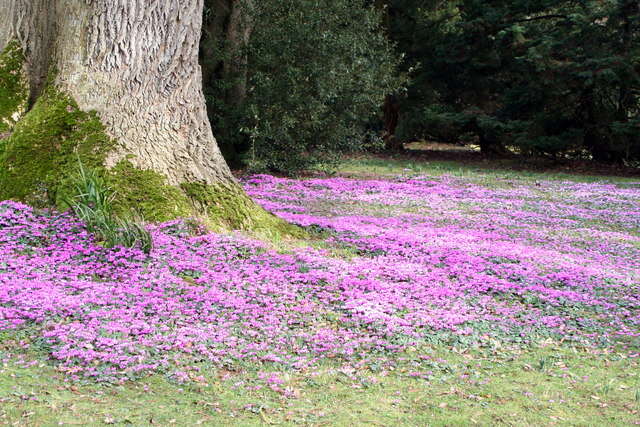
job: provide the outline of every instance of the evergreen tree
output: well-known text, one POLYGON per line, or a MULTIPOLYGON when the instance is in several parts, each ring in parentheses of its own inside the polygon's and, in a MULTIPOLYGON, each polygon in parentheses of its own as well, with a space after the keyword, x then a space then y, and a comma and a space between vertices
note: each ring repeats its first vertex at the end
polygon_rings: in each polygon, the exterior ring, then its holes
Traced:
POLYGON ((419 67, 402 107, 400 130, 404 138, 425 137, 454 140, 472 136, 485 152, 500 152, 506 147, 521 153, 538 155, 590 157, 600 161, 637 161, 640 157, 640 2, 627 0, 585 1, 581 2, 549 0, 505 1, 462 0, 449 2, 396 0, 391 2, 392 36, 408 54, 408 65, 419 67))

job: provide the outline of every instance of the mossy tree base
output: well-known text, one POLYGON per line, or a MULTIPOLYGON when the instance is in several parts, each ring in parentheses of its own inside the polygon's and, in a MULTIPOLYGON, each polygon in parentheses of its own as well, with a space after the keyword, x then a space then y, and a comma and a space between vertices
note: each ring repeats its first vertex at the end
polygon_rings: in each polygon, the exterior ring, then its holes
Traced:
POLYGON ((76 189, 74 183, 79 164, 100 174, 115 195, 112 209, 115 215, 138 214, 149 221, 162 221, 185 216, 203 216, 212 227, 251 230, 275 230, 280 233, 296 229, 263 210, 246 196, 224 161, 211 130, 202 91, 198 52, 202 15, 201 0, 182 0, 179 14, 171 2, 161 2, 149 9, 147 0, 127 0, 127 10, 148 10, 146 14, 122 13, 122 2, 48 1, 9 1, 10 7, 0 7, 0 16, 3 20, 0 34, 0 199, 15 199, 35 205, 64 208, 76 189), (111 22, 121 22, 121 30, 115 31, 111 22))
POLYGON ((185 183, 179 187, 167 185, 165 177, 156 171, 139 169, 127 160, 122 160, 114 167, 108 169, 104 167, 106 157, 115 143, 106 133, 104 127, 96 114, 82 111, 73 100, 49 85, 34 105, 14 127, 10 135, 3 139, 0 154, 0 200, 13 199, 29 203, 36 206, 52 206, 62 209, 67 208, 65 200, 73 196, 73 180, 80 162, 86 167, 99 171, 115 194, 114 209, 119 215, 138 215, 149 221, 160 222, 182 217, 203 217, 209 226, 217 230, 232 229, 265 231, 269 234, 300 234, 299 229, 265 211, 247 196, 238 184, 232 183, 209 185, 198 183, 185 183))
POLYGON ((269 234, 286 235, 301 237, 304 235, 302 229, 287 222, 266 211, 255 203, 252 199, 248 197, 239 185, 229 184, 208 185, 200 183, 185 183, 180 186, 185 194, 201 209, 205 212, 209 227, 253 231, 269 234))
POLYGON ((50 87, 39 98, 33 107, 15 126, 11 134, 4 139, 3 148, 0 154, 0 199, 18 199, 37 206, 46 205, 60 205, 72 190, 71 179, 80 161, 89 168, 101 168, 107 153, 114 143, 105 133, 102 124, 95 114, 81 111, 72 99, 50 87))

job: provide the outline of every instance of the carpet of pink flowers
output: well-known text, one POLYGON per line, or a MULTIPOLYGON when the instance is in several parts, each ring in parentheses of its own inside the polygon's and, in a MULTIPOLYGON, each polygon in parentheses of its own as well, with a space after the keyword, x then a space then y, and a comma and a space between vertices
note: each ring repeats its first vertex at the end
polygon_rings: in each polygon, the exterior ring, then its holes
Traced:
POLYGON ((436 178, 419 176, 371 179, 330 178, 297 180, 261 175, 244 180, 246 191, 265 208, 286 219, 316 231, 322 243, 281 253, 262 243, 237 235, 194 233, 188 222, 179 221, 151 226, 155 247, 150 256, 134 249, 106 249, 95 243, 79 222, 67 213, 39 211, 13 201, 0 202, 0 334, 23 334, 23 344, 43 351, 69 378, 94 378, 99 381, 116 381, 153 372, 167 372, 179 365, 205 362, 220 366, 273 365, 283 369, 307 369, 327 359, 348 361, 391 358, 429 342, 472 347, 489 340, 510 345, 524 345, 546 339, 597 346, 620 346, 637 355, 640 339, 640 184, 625 184, 503 180, 490 188, 470 179, 445 176, 436 178))

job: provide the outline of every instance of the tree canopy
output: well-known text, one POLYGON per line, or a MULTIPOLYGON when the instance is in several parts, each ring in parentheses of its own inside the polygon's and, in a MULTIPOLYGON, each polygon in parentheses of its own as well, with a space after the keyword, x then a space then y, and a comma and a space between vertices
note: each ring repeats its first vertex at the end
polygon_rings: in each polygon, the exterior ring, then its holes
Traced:
POLYGON ((399 49, 407 54, 406 69, 415 69, 407 97, 403 100, 400 136, 406 139, 423 137, 449 141, 470 140, 478 142, 486 152, 495 152, 508 148, 526 155, 585 157, 601 161, 637 162, 640 158, 640 3, 628 0, 592 1, 525 0, 511 1, 431 1, 393 0, 389 2, 390 32, 399 49))

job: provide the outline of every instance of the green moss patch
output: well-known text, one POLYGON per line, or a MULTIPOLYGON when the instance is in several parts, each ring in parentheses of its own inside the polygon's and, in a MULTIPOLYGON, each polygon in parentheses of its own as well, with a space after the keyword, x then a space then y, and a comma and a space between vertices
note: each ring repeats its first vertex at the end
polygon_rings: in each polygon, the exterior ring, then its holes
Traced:
POLYGON ((191 204, 179 188, 166 185, 164 177, 154 171, 137 169, 128 161, 123 161, 108 171, 103 167, 107 155, 114 145, 96 114, 82 111, 71 98, 49 86, 34 106, 15 127, 13 133, 6 139, 5 149, 0 155, 0 199, 16 199, 38 206, 55 206, 65 208, 65 202, 73 193, 72 182, 80 161, 86 168, 101 171, 108 185, 116 192, 115 208, 119 214, 137 213, 151 221, 163 221, 192 214, 191 204))
POLYGON ((147 221, 160 222, 182 217, 188 217, 193 215, 193 205, 184 192, 175 186, 167 185, 164 177, 155 171, 136 168, 131 162, 124 160, 108 171, 106 178, 107 183, 115 192, 115 208, 118 214, 123 215, 132 211, 138 213, 147 221))
POLYGON ((26 110, 29 94, 29 88, 28 81, 23 69, 25 59, 20 45, 16 40, 11 40, 0 54, 0 139, 2 139, 2 135, 12 128, 26 110))
POLYGON ((78 160, 91 169, 102 167, 106 155, 113 145, 113 141, 106 135, 102 124, 95 113, 83 112, 70 97, 60 93, 53 87, 48 87, 34 105, 15 126, 10 136, 4 140, 4 148, 0 154, 0 199, 18 199, 38 206, 47 205, 60 205, 71 189, 71 176, 77 170, 78 160))
POLYGON ((214 228, 223 228, 237 230, 253 231, 270 236, 274 234, 301 237, 305 234, 303 230, 287 222, 264 210, 245 194, 240 186, 231 184, 208 185, 201 183, 185 183, 180 186, 189 198, 193 200, 199 207, 205 211, 210 226, 214 228))

